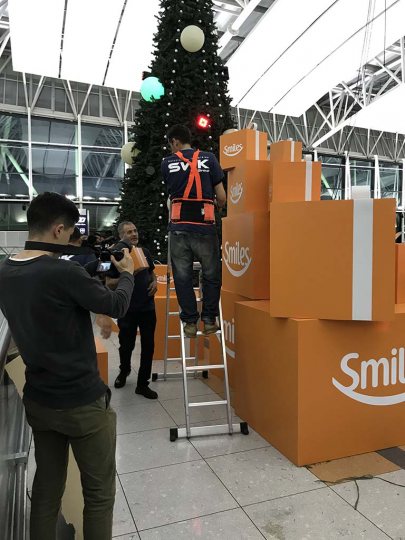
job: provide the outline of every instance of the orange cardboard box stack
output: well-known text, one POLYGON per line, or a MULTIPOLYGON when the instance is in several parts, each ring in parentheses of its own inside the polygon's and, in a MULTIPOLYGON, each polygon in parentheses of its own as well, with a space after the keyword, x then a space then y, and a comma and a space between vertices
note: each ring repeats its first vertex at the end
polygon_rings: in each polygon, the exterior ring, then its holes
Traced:
MULTIPOLYGON (((291 141, 282 141, 270 146, 270 160, 221 160, 229 170, 228 215, 223 224, 223 302, 229 293, 247 297, 249 301, 233 301, 234 362, 230 361, 236 413, 296 464, 302 465, 405 444, 402 426, 405 415, 405 308, 394 304, 405 296, 401 246, 397 246, 397 273, 395 269, 394 225, 395 221, 395 200, 320 201, 321 181, 321 163, 302 160, 302 145, 291 141), (262 284, 263 276, 268 277, 268 288, 262 284), (268 232, 264 231, 266 217, 269 224, 268 232), (268 211, 264 207, 263 199, 267 199, 268 211)), ((238 133, 229 134, 222 148, 237 145, 238 133)))

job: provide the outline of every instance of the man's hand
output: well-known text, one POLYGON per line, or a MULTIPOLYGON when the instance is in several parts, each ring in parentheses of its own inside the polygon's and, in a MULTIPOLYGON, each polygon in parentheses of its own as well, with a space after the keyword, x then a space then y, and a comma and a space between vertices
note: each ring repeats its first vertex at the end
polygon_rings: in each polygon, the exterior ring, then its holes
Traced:
POLYGON ((152 282, 150 284, 148 288, 148 294, 149 296, 153 296, 156 294, 157 290, 157 280, 155 275, 154 278, 152 282))
POLYGON ((134 273, 134 263, 132 258, 127 248, 122 249, 124 256, 122 260, 118 261, 113 257, 115 256, 111 256, 111 260, 117 269, 120 273, 124 272, 128 272, 132 274, 134 273))

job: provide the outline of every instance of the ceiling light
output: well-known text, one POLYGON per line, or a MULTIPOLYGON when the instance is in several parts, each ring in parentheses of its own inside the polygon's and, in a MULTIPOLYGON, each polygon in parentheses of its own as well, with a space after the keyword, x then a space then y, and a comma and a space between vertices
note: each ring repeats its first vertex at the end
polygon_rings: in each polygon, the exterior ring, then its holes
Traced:
POLYGON ((405 134, 405 115, 403 112, 403 108, 405 100, 405 85, 401 84, 374 101, 349 119, 346 125, 354 126, 362 128, 395 133, 405 134))
POLYGON ((12 60, 13 70, 58 78, 59 72, 60 50, 64 11, 65 0, 8 0, 8 7, 12 52, 12 60))
POLYGON ((109 57, 124 3, 124 0, 85 0, 68 0, 67 7, 63 45, 61 77, 65 79, 98 85, 102 85, 104 78, 109 57))
POLYGON ((140 8, 139 0, 128 0, 118 33, 106 76, 105 85, 109 87, 135 91, 139 91, 142 83, 142 72, 148 69, 153 58, 153 36, 157 29, 158 22, 156 16, 159 10, 159 0, 147 0, 142 3, 142 8, 140 8), (134 31, 134 22, 136 22, 136 31, 134 31))
POLYGON ((90 196, 85 196, 84 195, 83 200, 90 201, 90 200, 94 200, 94 198, 90 196))
POLYGON ((294 0, 282 0, 273 3, 257 24, 238 48, 227 63, 230 75, 229 88, 230 94, 233 98, 233 105, 237 105, 249 89, 262 75, 268 67, 276 61, 282 54, 308 27, 320 14, 332 4, 335 0, 322 0, 307 2, 298 2, 294 0))
MULTIPOLYGON (((340 82, 352 78, 362 64, 370 60, 380 54, 384 47, 385 42, 388 46, 404 36, 403 23, 405 19, 405 2, 401 1, 390 6, 387 10, 386 17, 383 11, 374 14, 377 16, 367 30, 363 29, 345 43, 336 51, 322 61, 295 86, 271 109, 272 112, 294 116, 300 116, 326 93, 340 82), (363 45, 367 40, 367 56, 363 58, 363 45)), ((381 69, 377 66, 372 66, 375 71, 381 69)))
POLYGON ((101 201, 109 201, 110 199, 106 197, 99 197, 98 199, 101 201))

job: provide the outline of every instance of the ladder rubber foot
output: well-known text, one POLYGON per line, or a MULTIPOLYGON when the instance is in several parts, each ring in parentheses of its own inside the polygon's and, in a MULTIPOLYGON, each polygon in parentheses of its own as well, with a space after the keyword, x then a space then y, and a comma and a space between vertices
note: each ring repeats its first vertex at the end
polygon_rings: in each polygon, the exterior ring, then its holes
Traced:
POLYGON ((155 382, 158 378, 158 373, 152 373, 152 381, 155 382))
POLYGON ((170 428, 170 440, 171 442, 175 442, 177 440, 178 436, 178 428, 170 428))
POLYGON ((247 435, 249 434, 248 422, 241 422, 240 425, 240 429, 242 434, 247 435))
POLYGON ((208 379, 208 371, 206 370, 204 371, 202 371, 202 375, 204 379, 208 379))

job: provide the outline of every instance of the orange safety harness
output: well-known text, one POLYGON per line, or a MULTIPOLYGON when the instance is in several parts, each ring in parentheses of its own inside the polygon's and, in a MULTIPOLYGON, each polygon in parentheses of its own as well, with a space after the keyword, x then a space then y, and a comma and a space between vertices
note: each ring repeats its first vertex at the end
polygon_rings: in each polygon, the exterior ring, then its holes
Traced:
POLYGON ((183 156, 182 152, 177 152, 175 155, 180 158, 183 162, 188 163, 190 167, 189 179, 182 197, 178 198, 172 199, 171 204, 171 222, 176 223, 207 225, 211 225, 215 223, 214 206, 213 200, 202 198, 202 188, 201 177, 198 168, 198 161, 200 150, 195 150, 191 161, 183 156), (190 193, 195 181, 196 187, 196 197, 191 198, 190 193))

